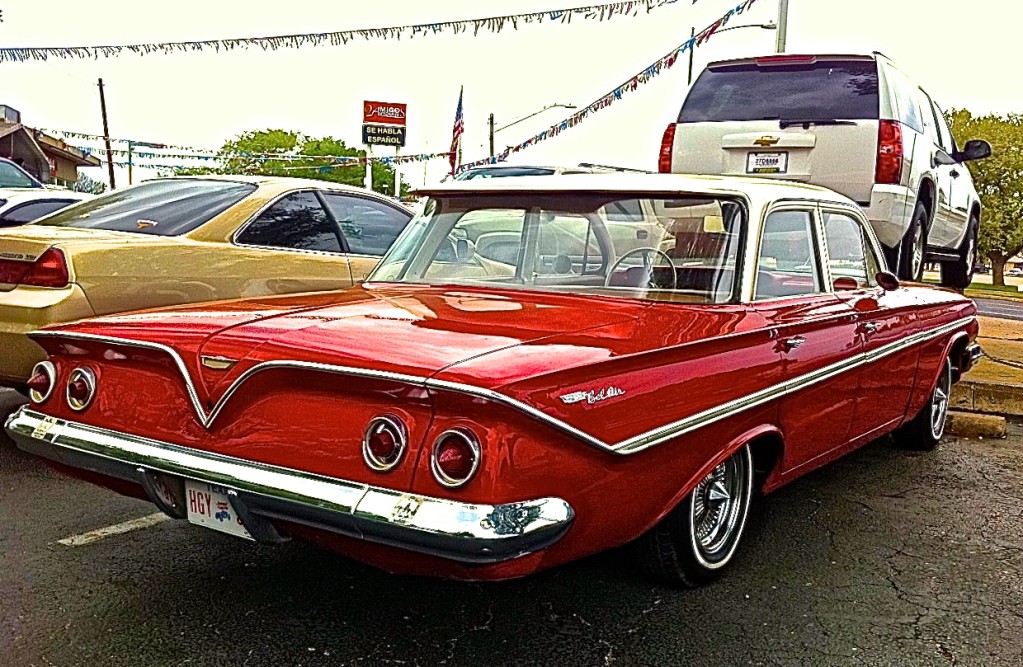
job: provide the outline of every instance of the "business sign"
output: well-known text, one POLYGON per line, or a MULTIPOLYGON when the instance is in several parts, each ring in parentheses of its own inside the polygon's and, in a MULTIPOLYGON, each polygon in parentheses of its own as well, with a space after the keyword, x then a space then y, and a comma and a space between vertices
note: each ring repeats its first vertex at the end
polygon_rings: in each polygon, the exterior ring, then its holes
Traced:
POLYGON ((407 105, 399 103, 391 103, 368 101, 364 101, 364 123, 406 126, 406 115, 407 105))
POLYGON ((364 123, 362 127, 362 140, 364 144, 373 145, 387 145, 401 147, 406 146, 406 127, 402 126, 364 123))

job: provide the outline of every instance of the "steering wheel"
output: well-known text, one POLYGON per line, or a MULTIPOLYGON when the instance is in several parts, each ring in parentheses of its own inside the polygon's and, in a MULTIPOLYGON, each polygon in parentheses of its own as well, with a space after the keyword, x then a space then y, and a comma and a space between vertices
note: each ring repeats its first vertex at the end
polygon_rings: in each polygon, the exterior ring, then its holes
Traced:
POLYGON ((666 285, 661 285, 654 280, 653 264, 652 260, 653 256, 658 255, 667 260, 668 265, 671 269, 670 274, 672 279, 670 289, 677 290, 677 277, 671 257, 664 252, 656 248, 650 247, 640 247, 628 251, 618 258, 609 269, 605 277, 604 286, 608 287, 615 271, 624 260, 634 254, 643 254, 644 260, 643 265, 649 276, 647 286, 657 289, 669 289, 666 285))

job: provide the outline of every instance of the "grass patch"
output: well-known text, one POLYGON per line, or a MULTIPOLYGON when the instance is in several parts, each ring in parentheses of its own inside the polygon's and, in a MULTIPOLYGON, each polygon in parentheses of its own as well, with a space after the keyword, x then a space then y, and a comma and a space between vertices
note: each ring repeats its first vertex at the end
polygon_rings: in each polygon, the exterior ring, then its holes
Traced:
POLYGON ((999 296, 1019 299, 1023 299, 1023 293, 1018 290, 1016 286, 1009 285, 1001 286, 974 283, 970 287, 966 289, 967 296, 999 296))

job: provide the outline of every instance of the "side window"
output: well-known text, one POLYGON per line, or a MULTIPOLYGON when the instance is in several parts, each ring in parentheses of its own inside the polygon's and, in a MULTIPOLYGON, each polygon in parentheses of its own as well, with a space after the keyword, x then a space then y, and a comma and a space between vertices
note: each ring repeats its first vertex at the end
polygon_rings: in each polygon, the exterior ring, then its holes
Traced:
POLYGON ((913 93, 913 88, 901 73, 887 66, 885 70, 886 77, 891 83, 891 87, 894 93, 898 107, 900 121, 905 125, 919 132, 924 132, 924 126, 917 98, 913 93))
POLYGON ((382 256, 412 218, 408 213, 384 203, 365 198, 332 193, 323 193, 328 207, 340 226, 341 232, 347 241, 351 253, 365 255, 382 256))
POLYGON ((309 250, 340 253, 341 249, 339 238, 315 194, 307 191, 290 194, 275 203, 247 226, 236 239, 241 244, 279 248, 309 250))
POLYGON ((0 217, 5 222, 17 224, 27 223, 33 221, 76 202, 76 200, 43 200, 23 204, 12 208, 2 215, 0 217))
POLYGON ((936 116, 939 133, 942 139, 943 148, 951 155, 956 152, 957 148, 955 141, 944 115, 940 108, 935 104, 933 108, 936 116))
POLYGON ((756 280, 755 298, 759 300, 821 292, 821 279, 815 252, 812 214, 808 211, 782 211, 771 213, 766 219, 762 235, 756 280))
POLYGON ((825 224, 825 235, 829 258, 829 266, 834 289, 852 289, 849 279, 855 280, 857 289, 876 285, 875 277, 879 271, 880 264, 869 243, 862 225, 856 219, 844 214, 826 212, 824 216, 825 224), (847 286, 841 284, 840 279, 845 279, 847 286))
POLYGON ((933 113, 932 108, 932 103, 929 96, 920 88, 914 88, 914 95, 918 103, 921 114, 925 135, 936 145, 940 145, 940 137, 933 113))

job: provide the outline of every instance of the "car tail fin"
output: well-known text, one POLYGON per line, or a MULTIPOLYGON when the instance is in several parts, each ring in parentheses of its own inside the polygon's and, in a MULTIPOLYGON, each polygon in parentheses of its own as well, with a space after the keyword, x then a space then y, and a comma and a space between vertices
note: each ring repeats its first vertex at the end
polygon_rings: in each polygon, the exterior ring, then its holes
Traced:
POLYGON ((676 130, 676 123, 671 123, 666 128, 663 135, 659 153, 658 166, 659 173, 671 173, 672 169, 672 159, 673 155, 676 130))

